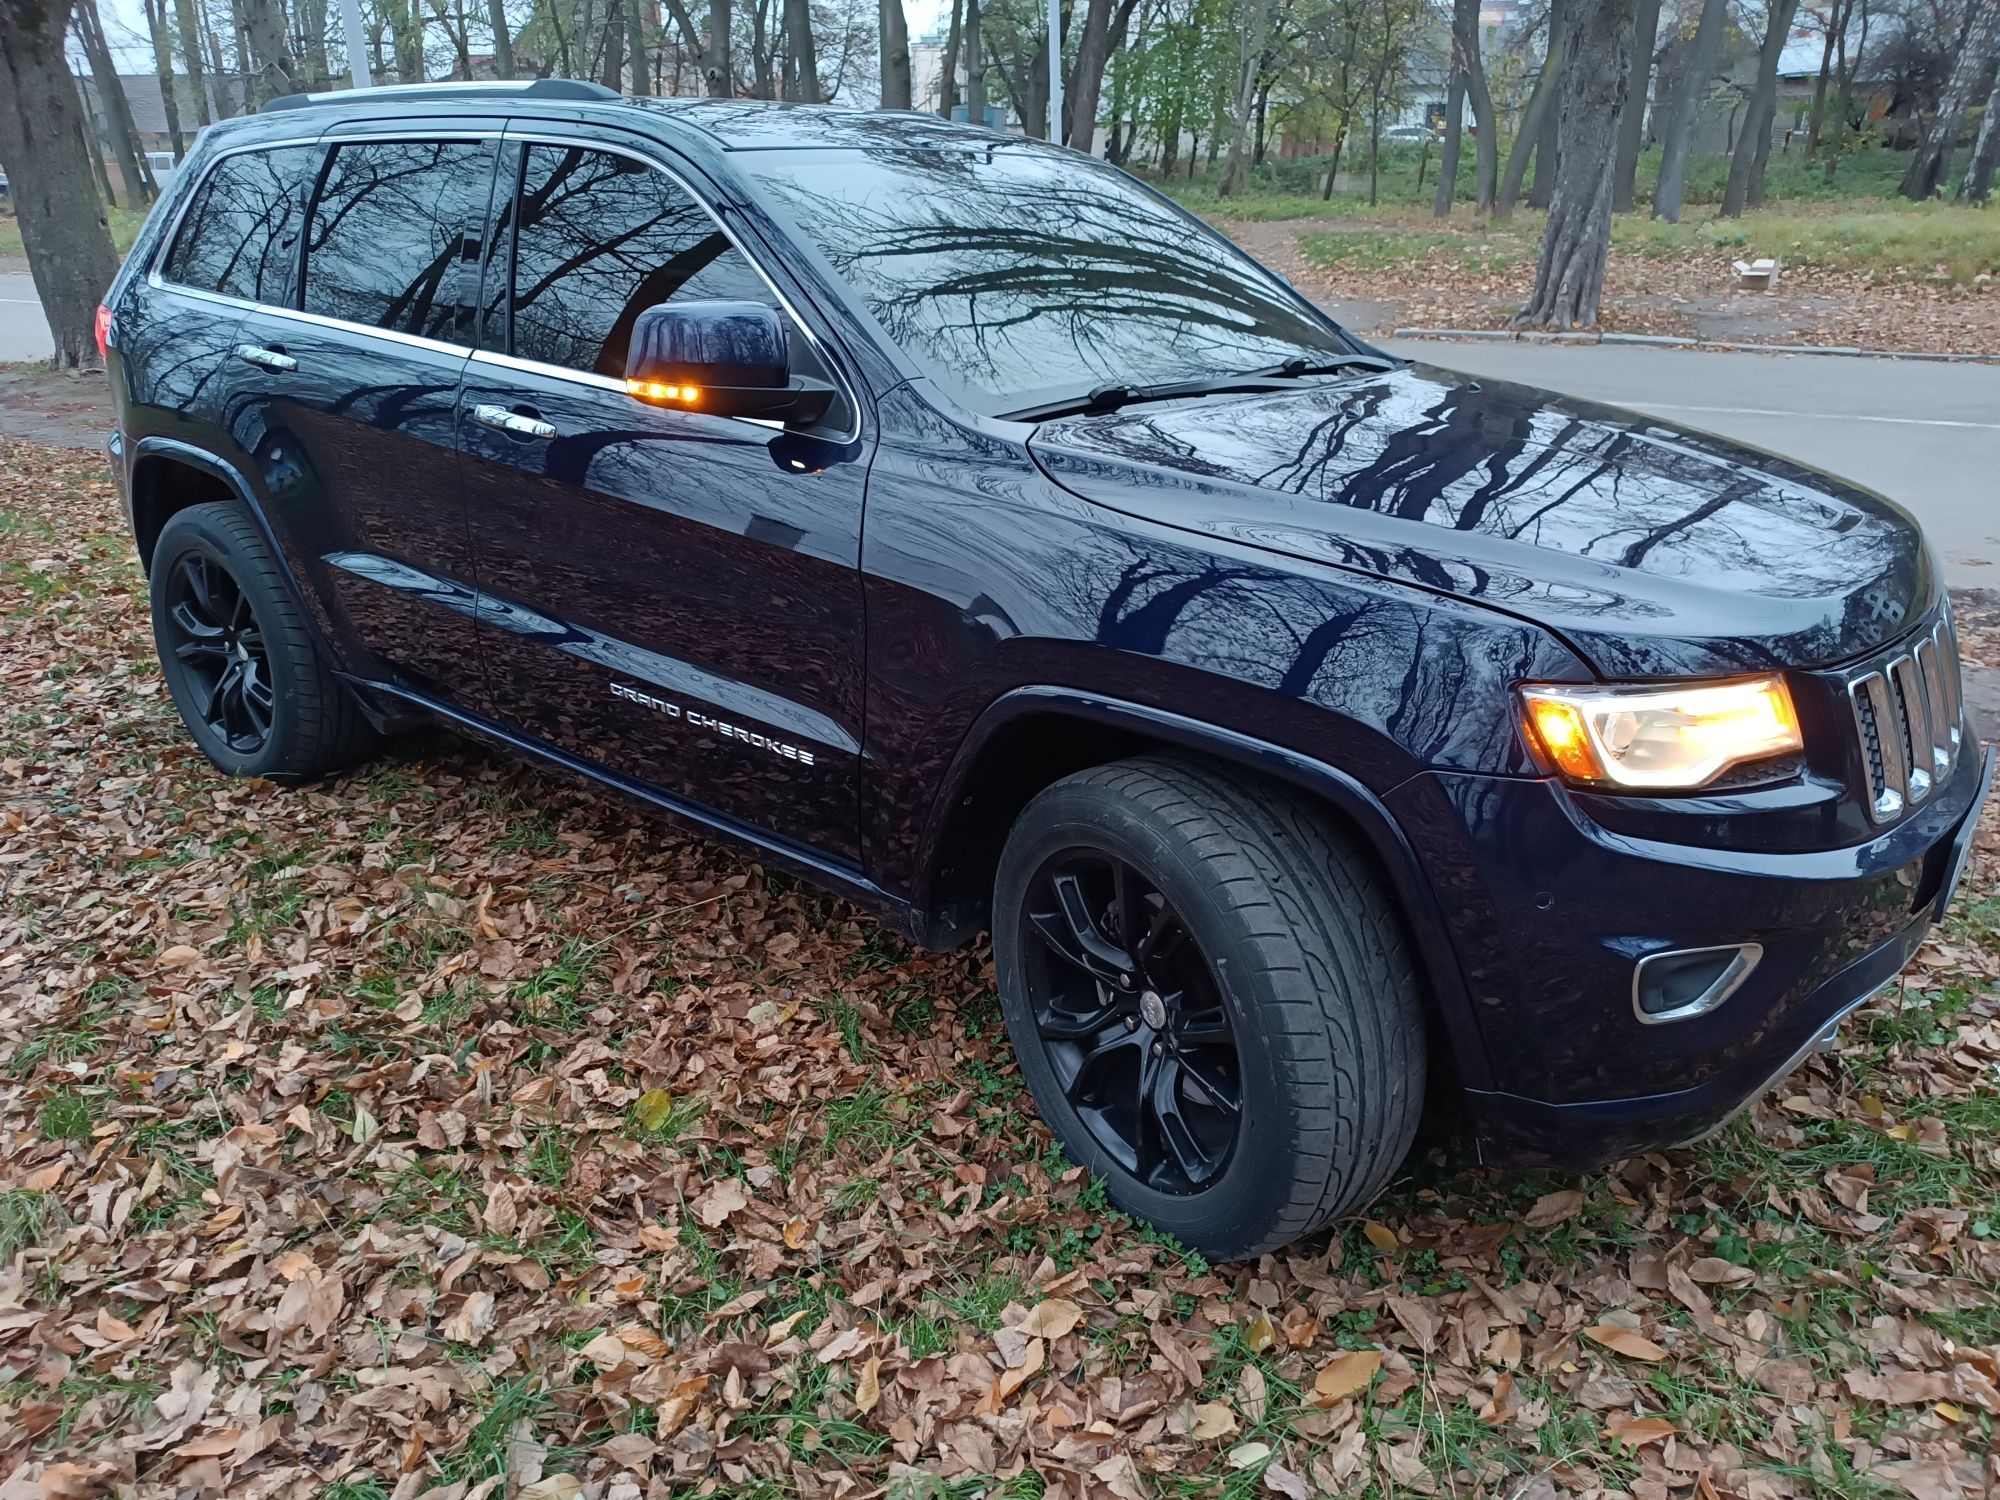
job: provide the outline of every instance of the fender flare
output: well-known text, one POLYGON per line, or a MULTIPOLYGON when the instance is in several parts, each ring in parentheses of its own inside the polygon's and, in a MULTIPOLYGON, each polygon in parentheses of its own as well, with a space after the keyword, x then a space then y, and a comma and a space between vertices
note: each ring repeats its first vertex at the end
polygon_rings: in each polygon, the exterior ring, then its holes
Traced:
POLYGON ((1381 865, 1409 928, 1417 965, 1447 1033, 1463 1084, 1477 1088, 1486 1074, 1485 1057, 1470 996, 1441 905, 1410 840, 1382 797, 1340 767, 1291 748, 1163 709, 1074 688, 1034 685, 1014 688, 993 701, 975 720, 954 754, 932 807, 918 868, 934 870, 946 827, 973 763, 997 730, 1023 716, 1052 713, 1126 730, 1275 777, 1327 802, 1345 816, 1381 865))

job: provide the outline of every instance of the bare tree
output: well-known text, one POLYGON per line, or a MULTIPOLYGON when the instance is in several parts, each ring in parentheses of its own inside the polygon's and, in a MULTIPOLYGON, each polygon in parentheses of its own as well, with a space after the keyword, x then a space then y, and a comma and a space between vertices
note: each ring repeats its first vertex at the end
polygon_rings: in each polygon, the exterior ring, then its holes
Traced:
POLYGON ((1671 113, 1663 140, 1662 162, 1653 202, 1652 217, 1672 222, 1679 221, 1683 202, 1686 169, 1696 117, 1716 62, 1728 0, 1705 0, 1683 75, 1674 95, 1671 113))
POLYGON ((90 186, 91 170, 83 132, 83 107, 64 57, 73 0, 10 0, 0 7, 0 164, 8 173, 23 246, 41 304, 54 336, 54 362, 65 369, 97 364, 94 333, 95 310, 117 270, 117 256, 101 206, 90 186))
POLYGON ((1746 106, 1744 124, 1731 157, 1730 169, 1719 213, 1726 218, 1739 215, 1745 207, 1761 206, 1764 195, 1764 177, 1769 155, 1775 114, 1778 67, 1789 35, 1799 0, 1772 0, 1767 9, 1765 34, 1760 50, 1753 87, 1746 106))
POLYGON ((939 114, 946 119, 950 119, 957 102, 956 74, 961 44, 961 24, 963 0, 951 0, 950 16, 945 47, 941 61, 938 109, 939 114))
MULTIPOLYGON (((212 122, 200 37, 193 0, 172 0, 182 59, 190 81, 190 90, 194 98, 197 126, 205 127, 212 122)), ((159 0, 163 11, 167 0, 159 0)))
POLYGON ((1451 28, 1451 69, 1441 161, 1433 208, 1436 217, 1448 217, 1455 193, 1463 133, 1463 115, 1469 101, 1475 128, 1475 177, 1476 213, 1483 215, 1491 210, 1496 189, 1497 153, 1493 108, 1480 51, 1479 0, 1454 0, 1451 28))
MULTIPOLYGON (((515 67, 512 32, 507 19, 504 0, 486 0, 489 23, 493 36, 495 73, 502 79, 512 79, 515 75, 515 67)), ((357 38, 353 45, 360 46, 357 38)))
POLYGON ((909 109, 913 104, 908 27, 902 0, 878 0, 880 32, 881 101, 884 108, 909 109))
POLYGON ((783 24, 786 46, 784 98, 795 102, 820 103, 821 98, 816 47, 808 0, 783 0, 783 24))
POLYGON ((299 91, 293 60, 288 51, 283 17, 275 0, 239 0, 242 17, 242 40, 246 43, 256 68, 254 95, 260 102, 299 91))
POLYGON ((1519 196, 1532 154, 1546 154, 1548 121, 1558 108, 1559 81, 1564 38, 1567 5, 1564 0, 1552 0, 1548 21, 1548 35, 1543 64, 1522 115, 1496 199, 1496 217, 1508 218, 1519 196))
POLYGON ((981 18, 979 0, 962 0, 964 13, 961 43, 964 51, 966 80, 966 101, 969 122, 984 126, 986 102, 984 54, 981 37, 981 18))
POLYGON ((1976 88, 1994 54, 1996 41, 2000 39, 2000 0, 1970 0, 1963 36, 1935 114, 1907 168, 1898 191, 1915 202, 1930 198, 1940 190, 1948 177, 1950 156, 1976 88))
POLYGON ((167 17, 166 0, 144 0, 144 11, 154 51, 155 65, 170 142, 177 163, 185 158, 186 151, 172 62, 172 36, 167 17))
POLYGON ((1256 82, 1266 44, 1273 0, 1247 0, 1249 27, 1240 51, 1238 79, 1233 108, 1233 128, 1228 151, 1216 189, 1218 197, 1228 197, 1246 181, 1249 162, 1244 149, 1251 111, 1255 97, 1256 82))
POLYGON ((1515 320, 1521 325, 1567 327, 1594 325, 1597 319, 1610 240, 1612 191, 1619 120, 1626 101, 1635 0, 1578 0, 1578 13, 1565 31, 1557 174, 1532 298, 1515 320))
POLYGON ((1641 149, 1657 41, 1660 0, 1636 0, 1631 72, 1626 104, 1621 116, 1613 190, 1613 212, 1630 212, 1635 202, 1637 161, 1641 149))
POLYGON ((1988 201, 1996 171, 2000 164, 2000 76, 1996 76, 1995 86, 1987 99, 1972 158, 1958 191, 1960 199, 1983 205, 1988 201))
POLYGON ((158 193, 136 131, 128 102, 97 13, 96 0, 76 0, 75 28, 89 61, 104 135, 117 159, 129 202, 135 206, 153 201, 158 193))

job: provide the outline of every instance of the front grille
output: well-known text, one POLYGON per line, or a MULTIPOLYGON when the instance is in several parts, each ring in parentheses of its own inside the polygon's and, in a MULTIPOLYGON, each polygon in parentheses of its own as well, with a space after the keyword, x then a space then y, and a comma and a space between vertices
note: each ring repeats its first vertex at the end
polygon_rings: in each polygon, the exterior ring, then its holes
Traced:
POLYGON ((1939 623, 1891 656, 1848 680, 1847 690, 1859 740, 1870 817, 1878 824, 1890 822, 1922 802, 1945 779, 1955 761, 1961 742, 1960 668, 1954 634, 1948 613, 1939 623))

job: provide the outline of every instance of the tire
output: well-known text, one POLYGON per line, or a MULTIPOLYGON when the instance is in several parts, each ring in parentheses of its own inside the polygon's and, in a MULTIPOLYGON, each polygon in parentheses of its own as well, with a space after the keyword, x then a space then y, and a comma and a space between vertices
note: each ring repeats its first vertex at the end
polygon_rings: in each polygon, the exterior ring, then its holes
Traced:
POLYGON ((1163 757, 1130 760, 1084 771, 1046 788, 1025 807, 1006 841, 996 876, 993 940, 1003 1011, 1032 1095, 1071 1159, 1100 1175, 1114 1204, 1216 1262, 1243 1259, 1286 1244, 1364 1206, 1386 1185, 1410 1146, 1423 1105, 1426 1035, 1413 953, 1389 891, 1363 852, 1308 801, 1286 789, 1200 762, 1163 757), (1098 968, 1128 964, 1150 944, 1133 976, 1140 1008, 1080 1041, 1065 1034, 1096 1025, 1098 1006, 1128 1004, 1118 973, 1100 981, 1098 968), (1098 911, 1097 946, 1088 946, 1070 913, 1098 911), (1215 1036, 1224 1021, 1234 1029, 1235 1069, 1215 1036), (1120 1136, 1119 1121, 1135 1121, 1135 1139, 1120 1136), (1205 987, 1190 942, 1212 977, 1205 987), (1098 867, 1108 858, 1110 899, 1098 867))
POLYGON ((162 530, 152 558, 149 581, 155 642, 170 693, 193 740, 210 761, 229 775, 300 783, 346 767, 372 753, 380 739, 349 690, 319 660, 308 625, 253 519, 234 503, 199 504, 172 514, 162 530), (216 686, 233 671, 236 686, 217 695, 216 686))

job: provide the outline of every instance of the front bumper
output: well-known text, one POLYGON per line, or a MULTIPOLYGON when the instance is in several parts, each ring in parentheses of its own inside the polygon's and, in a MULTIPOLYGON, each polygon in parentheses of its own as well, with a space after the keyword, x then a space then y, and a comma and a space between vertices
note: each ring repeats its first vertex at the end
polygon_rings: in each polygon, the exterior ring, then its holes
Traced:
POLYGON ((1493 1165, 1580 1168, 1698 1139, 1786 1075, 1851 1012, 1900 973, 1951 900, 1994 776, 1996 751, 1964 755, 1927 805, 1873 841, 1833 851, 1759 853, 1635 839, 1595 824, 1555 783, 1437 773, 1414 779, 1392 799, 1445 907, 1480 1034, 1484 1069, 1468 1068, 1466 1096, 1482 1158, 1493 1165), (1711 1013, 1664 1025, 1642 1025, 1630 1006, 1631 974, 1637 959, 1662 949, 1751 942, 1762 944, 1764 958, 1738 990, 1711 1013))

